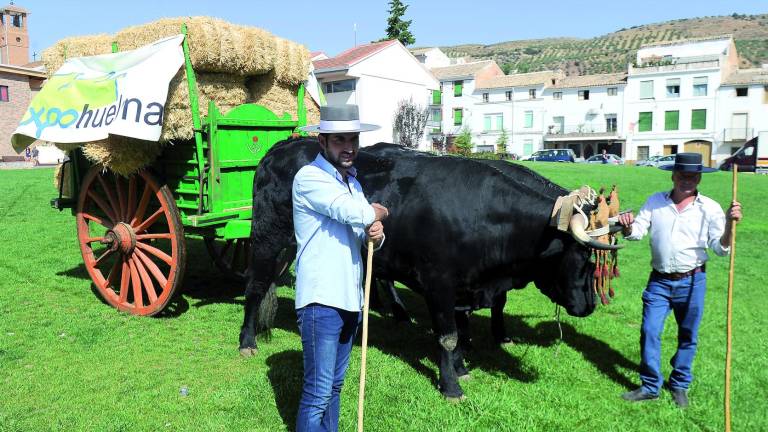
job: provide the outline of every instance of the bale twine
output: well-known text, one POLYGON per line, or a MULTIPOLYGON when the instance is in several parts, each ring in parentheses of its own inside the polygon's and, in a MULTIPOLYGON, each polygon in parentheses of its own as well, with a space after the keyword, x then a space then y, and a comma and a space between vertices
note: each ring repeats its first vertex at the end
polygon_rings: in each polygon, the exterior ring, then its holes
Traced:
POLYGON ((155 142, 142 140, 115 135, 110 135, 108 139, 86 143, 82 146, 83 152, 88 159, 96 164, 101 164, 106 168, 120 175, 127 176, 133 173, 139 169, 150 164, 158 157, 162 150, 162 146, 155 142))
POLYGON ((201 72, 216 72, 237 74, 245 76, 265 73, 272 69, 276 50, 274 37, 267 31, 256 28, 232 24, 220 19, 208 17, 180 17, 162 19, 153 22, 123 29, 114 36, 121 50, 135 49, 162 38, 180 34, 182 24, 187 23, 190 59, 195 70, 201 72))
POLYGON ((45 66, 48 76, 52 76, 64 63, 69 58, 97 55, 111 53, 113 36, 105 34, 98 35, 64 38, 42 52, 42 60, 45 66))
POLYGON ((307 48, 302 45, 278 37, 274 37, 276 46, 274 67, 275 79, 283 84, 296 85, 306 80, 309 72, 310 54, 307 48))

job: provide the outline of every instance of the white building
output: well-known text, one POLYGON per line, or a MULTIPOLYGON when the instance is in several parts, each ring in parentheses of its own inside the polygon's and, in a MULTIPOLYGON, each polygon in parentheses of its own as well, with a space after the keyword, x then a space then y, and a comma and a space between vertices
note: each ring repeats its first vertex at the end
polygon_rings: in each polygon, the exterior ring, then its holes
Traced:
POLYGON ((472 129, 476 127, 475 113, 475 107, 481 100, 475 90, 476 86, 491 78, 498 76, 503 76, 503 72, 494 61, 487 60, 431 69, 432 74, 440 81, 440 91, 432 94, 430 120, 428 128, 433 140, 433 145, 437 146, 445 138, 447 147, 451 146, 456 135, 460 133, 465 127, 472 129))
POLYGON ((758 132, 768 130, 768 64, 761 69, 748 69, 735 71, 725 78, 716 93, 717 107, 716 115, 717 123, 716 137, 722 142, 722 147, 732 153, 747 141, 757 136, 758 132))
POLYGON ((624 97, 627 75, 623 73, 603 74, 565 77, 543 91, 545 125, 544 148, 571 148, 578 157, 587 158, 604 150, 622 156, 625 139, 624 122, 624 97))
POLYGON ((494 151, 495 145, 503 130, 508 136, 506 152, 526 156, 543 147, 543 137, 547 127, 546 118, 547 108, 545 103, 544 94, 549 87, 555 85, 563 76, 562 72, 545 71, 531 73, 495 76, 482 81, 475 90, 473 96, 477 101, 470 116, 472 129, 476 132, 473 137, 478 151, 494 151))
POLYGON ((644 159, 651 155, 691 151, 703 153, 705 164, 713 166, 731 153, 731 147, 723 143, 721 135, 722 119, 716 118, 717 96, 723 78, 729 76, 736 70, 738 62, 735 46, 731 37, 718 37, 664 43, 647 46, 638 50, 636 64, 629 66, 624 105, 626 124, 628 134, 625 158, 632 161, 644 159))
MULTIPOLYGON (((358 46, 343 52, 335 57, 314 61, 315 74, 322 87, 328 105, 351 103, 359 105, 361 122, 380 124, 381 130, 360 134, 361 146, 368 146, 380 142, 393 142, 393 120, 400 101, 412 99, 416 104, 426 107, 433 90, 439 90, 439 83, 398 40, 392 40, 358 46)), ((425 150, 431 146, 426 133, 419 147, 425 150)))

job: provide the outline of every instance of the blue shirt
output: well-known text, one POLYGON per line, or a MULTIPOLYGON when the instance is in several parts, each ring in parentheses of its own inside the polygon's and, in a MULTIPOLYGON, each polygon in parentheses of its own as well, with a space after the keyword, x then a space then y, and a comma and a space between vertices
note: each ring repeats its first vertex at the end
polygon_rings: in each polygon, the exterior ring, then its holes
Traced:
POLYGON ((297 244, 295 308, 299 309, 311 303, 317 303, 349 311, 360 311, 364 300, 361 285, 363 274, 363 266, 360 251, 366 238, 365 227, 374 222, 376 213, 364 196, 361 186, 355 178, 356 172, 355 168, 348 169, 348 183, 344 181, 341 174, 319 153, 313 162, 301 168, 294 178, 292 192, 294 228, 297 244))

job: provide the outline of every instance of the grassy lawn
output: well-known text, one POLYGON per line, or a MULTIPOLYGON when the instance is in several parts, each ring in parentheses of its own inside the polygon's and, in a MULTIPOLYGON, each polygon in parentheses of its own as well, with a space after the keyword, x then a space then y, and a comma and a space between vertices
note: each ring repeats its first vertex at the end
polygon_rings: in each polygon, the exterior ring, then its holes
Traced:
MULTIPOLYGON (((280 287, 280 315, 272 341, 261 342, 258 356, 243 360, 236 349, 242 314, 242 285, 222 277, 207 257, 201 241, 188 239, 190 257, 183 293, 161 318, 139 318, 117 312, 100 301, 92 289, 77 247, 74 216, 49 208, 48 201, 54 194, 51 169, 0 171, 0 431, 182 431, 292 430, 301 383, 301 347, 295 323, 292 288, 280 287)), ((516 344, 502 348, 492 347, 488 311, 472 315, 475 349, 468 357, 472 379, 462 384, 468 400, 456 406, 445 402, 436 389, 436 344, 427 332, 430 327, 423 300, 405 288, 400 291, 416 323, 402 326, 372 314, 366 399, 366 429, 373 431, 541 430, 660 431, 722 430, 728 258, 713 257, 708 268, 708 291, 691 396, 692 405, 687 411, 678 410, 667 393, 658 401, 631 406, 618 396, 637 385, 641 296, 649 270, 650 255, 647 241, 632 243, 620 253, 621 278, 615 281, 617 295, 612 304, 583 319, 566 316, 562 319, 563 339, 560 343, 553 304, 534 287, 508 293, 505 323, 516 344)), ((768 206, 763 200, 768 189, 768 177, 741 174, 738 191, 747 218, 738 228, 734 314, 732 401, 734 430, 768 430, 768 326, 767 264, 768 206)), ((528 165, 568 189, 587 183, 595 187, 619 183, 623 207, 637 211, 650 193, 670 187, 669 173, 652 168, 616 167, 536 163, 528 165)), ((355 429, 360 350, 355 347, 343 396, 341 430, 355 429)), ((726 207, 730 199, 730 173, 706 174, 700 189, 726 207)), ((675 323, 670 317, 663 339, 663 367, 667 375, 675 344, 675 323)))

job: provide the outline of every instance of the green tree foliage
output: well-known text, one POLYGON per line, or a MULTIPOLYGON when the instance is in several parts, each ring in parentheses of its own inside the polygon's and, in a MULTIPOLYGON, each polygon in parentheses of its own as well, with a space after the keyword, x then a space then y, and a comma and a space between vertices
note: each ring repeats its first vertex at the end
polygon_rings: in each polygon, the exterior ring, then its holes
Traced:
POLYGON ((468 127, 464 127, 454 141, 454 143, 460 154, 465 155, 470 154, 473 148, 471 129, 468 127))
POLYGON ((501 135, 497 138, 496 143, 496 153, 498 154, 502 154, 507 152, 507 148, 508 136, 505 129, 501 129, 501 135))
POLYGON ((407 10, 408 6, 399 0, 391 0, 389 3, 390 9, 388 10, 389 14, 387 21, 386 36, 385 40, 397 39, 405 46, 411 45, 415 43, 415 38, 411 32, 410 27, 412 20, 403 20, 402 18, 407 10))

